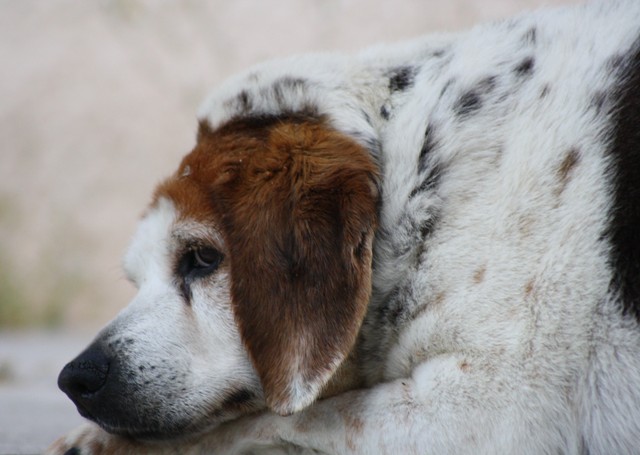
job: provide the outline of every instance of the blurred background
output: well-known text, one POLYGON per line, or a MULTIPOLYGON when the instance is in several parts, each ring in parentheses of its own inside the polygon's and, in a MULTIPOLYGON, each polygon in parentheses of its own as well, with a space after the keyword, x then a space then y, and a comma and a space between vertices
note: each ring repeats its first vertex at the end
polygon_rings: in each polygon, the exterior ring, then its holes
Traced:
POLYGON ((56 372, 82 349, 96 331, 134 296, 120 269, 120 258, 157 181, 168 175, 194 144, 196 127, 195 112, 206 93, 231 74, 263 60, 302 52, 326 50, 354 51, 371 44, 398 41, 434 31, 452 31, 546 5, 576 2, 571 0, 213 0, 209 1, 183 0, 0 0, 0 453, 39 453, 53 438, 81 422, 72 404, 55 388, 56 372))

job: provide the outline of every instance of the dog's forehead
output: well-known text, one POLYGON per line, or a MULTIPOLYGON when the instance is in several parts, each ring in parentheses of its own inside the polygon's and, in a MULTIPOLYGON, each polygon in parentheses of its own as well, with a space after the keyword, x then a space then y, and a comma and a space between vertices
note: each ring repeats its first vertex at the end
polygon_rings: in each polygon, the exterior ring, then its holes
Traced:
POLYGON ((214 189, 216 185, 229 171, 230 166, 242 159, 238 154, 250 151, 252 147, 250 143, 251 138, 237 134, 232 131, 226 134, 210 131, 206 124, 201 124, 198 135, 198 140, 192 151, 185 156, 176 170, 170 177, 159 184, 154 192, 151 207, 155 207, 160 200, 169 200, 173 206, 178 220, 187 223, 199 222, 203 225, 214 225, 216 221, 215 198, 214 189))
POLYGON ((216 202, 235 193, 228 184, 230 181, 258 183, 263 180, 260 176, 276 169, 282 168, 282 163, 290 159, 293 154, 323 139, 326 135, 320 120, 300 114, 288 114, 275 116, 240 117, 228 122, 219 128, 213 129, 207 121, 201 121, 196 145, 192 151, 184 157, 175 173, 157 187, 154 197, 154 201, 164 198, 171 200, 176 210, 179 219, 191 219, 206 225, 218 223, 225 210, 216 202))

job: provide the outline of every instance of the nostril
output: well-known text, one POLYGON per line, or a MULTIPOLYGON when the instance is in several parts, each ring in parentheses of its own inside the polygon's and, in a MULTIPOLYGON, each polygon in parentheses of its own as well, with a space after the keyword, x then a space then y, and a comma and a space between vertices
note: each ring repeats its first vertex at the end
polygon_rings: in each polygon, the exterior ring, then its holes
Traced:
POLYGON ((66 365, 60 374, 58 380, 58 385, 65 393, 73 395, 83 395, 93 393, 99 390, 105 384, 108 371, 108 365, 98 365, 90 361, 82 361, 78 362, 74 361, 66 365))
POLYGON ((58 377, 58 385, 60 389, 73 399, 81 398, 94 393, 101 389, 106 382, 109 370, 109 360, 102 350, 99 346, 90 346, 87 350, 65 366, 58 377))

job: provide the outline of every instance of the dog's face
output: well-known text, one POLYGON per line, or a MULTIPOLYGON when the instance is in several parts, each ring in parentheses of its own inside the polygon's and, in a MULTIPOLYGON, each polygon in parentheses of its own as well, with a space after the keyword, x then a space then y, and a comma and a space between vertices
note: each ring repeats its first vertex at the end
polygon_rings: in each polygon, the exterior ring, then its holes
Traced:
POLYGON ((369 300, 373 240, 378 197, 376 167, 363 147, 316 119, 290 115, 236 120, 213 131, 202 123, 196 148, 186 156, 176 173, 157 188, 152 204, 142 220, 125 259, 125 272, 138 289, 137 296, 79 357, 65 367, 59 378, 60 386, 75 402, 80 412, 112 432, 153 439, 196 433, 245 413, 266 407, 283 414, 291 413, 313 402, 352 348, 369 300))

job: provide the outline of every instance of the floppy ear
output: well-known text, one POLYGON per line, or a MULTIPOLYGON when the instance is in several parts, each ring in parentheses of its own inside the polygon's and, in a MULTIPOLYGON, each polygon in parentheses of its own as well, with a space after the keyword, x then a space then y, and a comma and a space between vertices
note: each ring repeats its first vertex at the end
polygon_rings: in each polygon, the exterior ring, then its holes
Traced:
POLYGON ((233 305, 240 332, 262 382, 268 407, 277 413, 288 414, 304 408, 316 399, 324 386, 352 349, 367 307, 371 289, 372 242, 377 222, 377 169, 366 150, 350 139, 320 123, 280 123, 272 127, 264 148, 236 161, 243 164, 226 183, 220 200, 224 203, 223 221, 230 257, 233 305))

